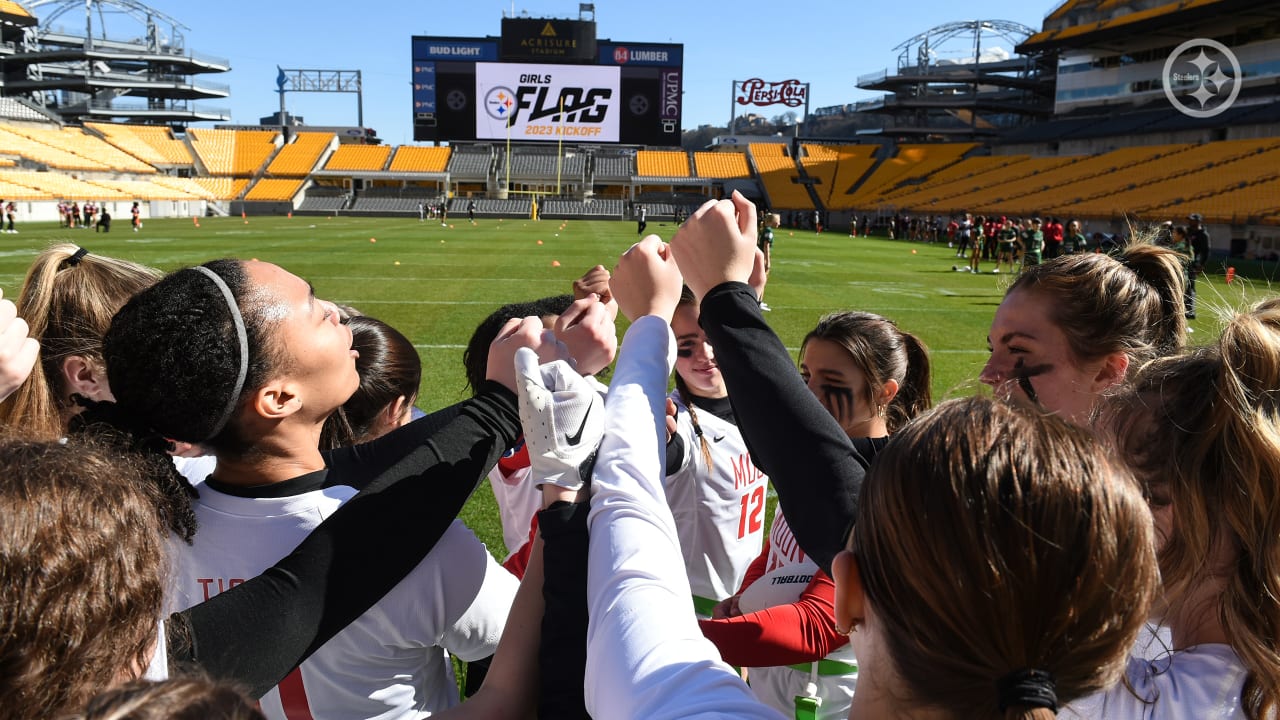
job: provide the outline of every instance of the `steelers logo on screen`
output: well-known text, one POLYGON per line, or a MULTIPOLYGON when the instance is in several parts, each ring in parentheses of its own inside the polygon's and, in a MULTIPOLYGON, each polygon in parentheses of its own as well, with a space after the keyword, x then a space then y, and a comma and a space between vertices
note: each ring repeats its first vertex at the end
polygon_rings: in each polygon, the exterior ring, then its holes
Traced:
POLYGON ((506 122, 517 112, 516 95, 511 89, 503 86, 498 86, 489 90, 486 94, 484 102, 484 107, 488 115, 494 119, 506 122))

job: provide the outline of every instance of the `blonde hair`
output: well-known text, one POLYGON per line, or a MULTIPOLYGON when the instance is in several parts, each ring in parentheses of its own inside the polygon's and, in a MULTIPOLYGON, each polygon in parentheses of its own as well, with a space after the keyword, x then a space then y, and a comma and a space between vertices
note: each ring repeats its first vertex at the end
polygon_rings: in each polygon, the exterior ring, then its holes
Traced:
POLYGON ((1280 708, 1280 654, 1275 643, 1280 636, 1280 556, 1276 552, 1277 532, 1280 527, 1280 299, 1269 299, 1230 319, 1216 344, 1179 357, 1160 359, 1141 369, 1130 386, 1107 406, 1107 417, 1119 451, 1147 487, 1167 491, 1173 530, 1158 554, 1167 603, 1173 608, 1184 607, 1190 593, 1207 579, 1226 574, 1226 584, 1215 611, 1232 646, 1249 672, 1241 698, 1248 718, 1272 717, 1280 708), (1233 556, 1225 568, 1213 560, 1225 547, 1233 556))
POLYGON ((1053 710, 1027 707, 1000 695, 999 684, 1029 670, 1049 674, 1060 705, 1119 682, 1127 653, 1146 619, 1157 584, 1152 518, 1137 485, 1123 468, 1112 465, 1091 436, 1061 419, 991 398, 975 397, 948 401, 900 430, 879 454, 863 485, 851 543, 867 598, 883 628, 884 646, 910 706, 946 708, 957 718, 1049 718, 1053 710))
POLYGON ((1179 254, 1170 249, 1138 241, 1114 256, 1099 253, 1066 255, 1038 265, 1025 267, 1005 295, 1018 290, 1043 293, 1053 299, 1051 321, 1065 334, 1073 354, 1082 363, 1097 360, 1116 352, 1123 352, 1136 363, 1181 351, 1185 345, 1186 325, 1184 302, 1185 277, 1179 254))
POLYGON ((67 357, 78 356, 102 365, 102 340, 114 314, 135 293, 152 285, 161 277, 159 271, 131 262, 84 252, 78 245, 63 243, 51 246, 36 257, 28 271, 16 304, 18 316, 28 322, 31 336, 40 341, 40 355, 31 375, 11 396, 0 403, 0 426, 21 428, 24 434, 40 439, 56 439, 66 434, 62 413, 69 404, 60 366, 67 357))

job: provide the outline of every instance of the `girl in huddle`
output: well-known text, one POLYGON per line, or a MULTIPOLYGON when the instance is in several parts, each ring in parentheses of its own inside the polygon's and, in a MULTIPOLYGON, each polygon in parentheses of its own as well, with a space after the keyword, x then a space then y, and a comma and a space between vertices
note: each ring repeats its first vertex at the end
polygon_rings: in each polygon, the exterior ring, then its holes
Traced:
POLYGON ((697 613, 701 617, 710 617, 717 602, 729 597, 741 585, 748 568, 761 549, 764 538, 764 511, 769 479, 756 468, 738 430, 730 400, 716 362, 715 353, 698 324, 698 305, 686 290, 682 294, 671 323, 676 338, 675 387, 669 398, 675 409, 675 428, 667 444, 664 487, 676 525, 697 613))
POLYGON ((1093 254, 1063 256, 1040 265, 1027 266, 1009 288, 994 317, 987 339, 991 355, 980 378, 1002 395, 1030 402, 1080 425, 1087 425, 1102 396, 1123 383, 1130 368, 1157 357, 1179 353, 1186 343, 1186 321, 1182 311, 1184 277, 1179 254, 1167 248, 1141 243, 1128 246, 1119 255, 1093 254))
POLYGON ((1150 659, 1130 658, 1124 684, 1070 707, 1079 718, 1273 718, 1280 709, 1280 658, 1275 645, 1280 633, 1280 565, 1276 552, 1276 528, 1280 522, 1280 409, 1276 389, 1280 387, 1280 299, 1270 299, 1229 320, 1217 344, 1146 365, 1103 415, 1119 450, 1145 488, 1157 529, 1158 558, 1163 590, 1159 611, 1171 634, 1171 651, 1150 659))
POLYGON ((321 439, 321 449, 332 449, 371 441, 409 422, 418 395, 421 378, 421 361, 411 341, 387 323, 368 316, 355 315, 343 322, 352 332, 352 348, 357 351, 356 365, 360 380, 359 388, 325 423, 321 439))
MULTIPOLYGON (((26 438, 53 440, 65 437, 82 405, 76 400, 113 401, 104 358, 103 339, 112 318, 131 296, 155 284, 163 275, 155 269, 125 260, 94 254, 74 244, 60 242, 39 253, 28 269, 17 303, 19 315, 28 321, 32 337, 40 342, 39 359, 30 377, 0 404, 0 425, 19 431, 26 438)), ((194 534, 197 521, 189 505, 194 489, 213 468, 213 457, 200 457, 195 448, 191 457, 151 458, 160 467, 176 466, 178 470, 148 474, 157 480, 162 516, 176 537, 189 543, 194 534)), ((163 676, 164 668, 152 668, 152 676, 163 676)))
MULTIPOLYGON (((991 399, 976 398, 949 402, 896 434, 883 451, 863 490, 853 545, 836 566, 836 615, 843 631, 854 633, 862 671, 851 717, 1051 718, 1059 705, 1118 681, 1126 651, 1147 615, 1157 580, 1151 519, 1136 484, 1087 435, 1056 418, 991 399)), ((633 321, 623 342, 606 407, 604 434, 591 488, 587 709, 597 718, 705 717, 780 718, 784 715, 759 703, 684 615, 687 581, 677 569, 674 525, 659 485, 665 385, 674 355, 674 338, 664 321, 675 312, 680 276, 666 247, 654 238, 631 248, 618 263, 618 305, 633 321)), ((693 223, 731 208, 709 204, 691 218, 693 223)), ((734 222, 721 213, 709 223, 734 222)))
MULTIPOLYGON (((857 678, 857 663, 846 637, 834 631, 833 601, 835 588, 830 577, 797 547, 783 510, 778 510, 764 550, 753 564, 739 593, 717 606, 716 619, 701 621, 703 633, 717 645, 725 662, 750 668, 751 689, 765 702, 788 714, 801 705, 818 705, 817 718, 846 718, 857 678)), ((894 432, 930 407, 930 363, 925 345, 884 317, 866 312, 844 312, 824 316, 801 344, 800 372, 811 393, 820 401, 864 457, 873 459, 894 432)))
POLYGON ((86 249, 67 242, 50 246, 36 257, 28 270, 17 303, 18 315, 29 323, 31 336, 41 343, 40 359, 27 382, 0 403, 0 425, 22 429, 27 437, 54 440, 65 436, 69 418, 80 410, 72 398, 73 393, 90 400, 111 400, 102 351, 102 339, 113 315, 132 295, 156 283, 162 275, 159 271, 132 262, 89 253, 86 249))
MULTIPOLYGON (((165 437, 204 443, 214 451, 218 465, 201 493, 202 519, 212 522, 216 506, 247 508, 286 503, 300 495, 333 497, 325 508, 296 516, 305 531, 275 535, 281 545, 259 544, 252 559, 230 554, 223 559, 260 563, 256 569, 197 574, 195 564, 177 566, 189 573, 175 578, 174 597, 198 603, 176 616, 181 634, 198 640, 170 655, 193 656, 213 677, 243 680, 255 698, 263 696, 299 661, 314 654, 329 637, 348 626, 417 566, 436 541, 462 542, 450 528, 462 503, 519 429, 511 388, 513 343, 538 346, 541 328, 537 321, 512 322, 494 346, 508 349, 490 353, 489 375, 506 383, 486 382, 476 397, 363 445, 321 453, 318 440, 323 422, 358 386, 351 331, 339 323, 335 305, 316 298, 307 282, 268 263, 222 260, 175 272, 130 300, 114 318, 103 345, 116 402, 93 410, 128 429, 141 447, 153 448, 165 437), (369 556, 359 547, 316 541, 323 552, 289 554, 298 540, 323 529, 354 503, 361 520, 373 499, 354 492, 379 488, 374 498, 391 502, 386 485, 416 493, 395 480, 414 477, 438 500, 413 506, 421 520, 377 528, 381 556, 369 556), (293 582, 297 590, 274 588, 292 599, 288 635, 250 653, 233 641, 267 619, 247 611, 237 582, 265 570, 266 594, 275 582, 293 582), (326 559, 341 564, 323 577, 365 576, 357 588, 339 597, 309 595, 320 576, 269 570, 271 563, 301 562, 307 572, 326 559)), ((205 553, 214 549, 208 524, 195 539, 205 553)), ((224 528, 217 538, 240 543, 246 538, 224 528)), ((351 700, 355 680, 341 688, 341 703, 351 700)), ((323 699, 329 708, 340 702, 333 693, 323 699)), ((487 644, 493 636, 483 632, 473 640, 487 644)), ((440 622, 449 626, 458 617, 448 613, 440 622)), ((272 630, 257 628, 263 638, 272 630)))

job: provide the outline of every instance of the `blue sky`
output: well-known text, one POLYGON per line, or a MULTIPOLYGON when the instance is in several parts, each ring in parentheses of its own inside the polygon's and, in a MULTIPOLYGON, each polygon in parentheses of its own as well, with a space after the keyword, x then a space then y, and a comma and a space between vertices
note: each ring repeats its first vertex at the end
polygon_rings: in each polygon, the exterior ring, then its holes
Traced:
MULTIPOLYGON (((1051 0, 1005 0, 882 2, 795 0, 725 3, 667 0, 595 0, 597 37, 630 42, 674 42, 685 44, 683 125, 687 129, 706 123, 723 124, 729 120, 731 81, 759 77, 772 82, 794 78, 811 83, 811 108, 840 104, 875 97, 856 88, 856 76, 896 67, 898 43, 941 23, 974 19, 1011 20, 1039 29, 1045 15, 1056 6, 1051 0)), ((149 0, 148 5, 181 21, 188 49, 229 59, 233 71, 212 80, 231 85, 231 98, 207 103, 231 109, 233 122, 253 124, 279 107, 275 89, 276 68, 361 69, 364 88, 364 120, 389 144, 412 143, 410 38, 414 35, 498 36, 503 12, 511 13, 513 4, 483 0, 392 0, 285 2, 149 0)), ((289 93, 287 108, 313 125, 357 124, 356 96, 289 93)), ((514 11, 537 17, 577 17, 579 3, 562 0, 516 1, 514 11)), ((139 27, 125 16, 106 16, 108 35, 133 35, 139 27)), ((83 32, 83 11, 63 13, 56 24, 83 32)), ((777 106, 763 109, 763 114, 776 115, 788 108, 777 106)))

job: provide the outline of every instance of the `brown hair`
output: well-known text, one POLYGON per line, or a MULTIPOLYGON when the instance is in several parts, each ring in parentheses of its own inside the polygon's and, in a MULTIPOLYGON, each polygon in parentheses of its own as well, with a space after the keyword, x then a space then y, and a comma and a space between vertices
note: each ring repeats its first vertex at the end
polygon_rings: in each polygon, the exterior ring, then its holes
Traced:
POLYGON ((898 328, 893 321, 872 313, 851 311, 829 314, 821 318, 816 327, 805 336, 800 349, 800 356, 811 339, 822 339, 838 344, 846 350, 867 381, 869 400, 878 396, 887 380, 895 380, 899 386, 898 392, 885 410, 887 428, 891 434, 931 406, 930 362, 927 348, 919 338, 898 328))
POLYGON ((327 450, 371 441, 380 435, 380 420, 384 412, 400 397, 405 397, 406 407, 411 407, 417 399, 421 377, 421 360, 411 341, 397 330, 384 322, 368 316, 351 316, 345 323, 353 333, 352 347, 360 353, 355 364, 361 382, 355 393, 336 411, 326 419, 322 429, 320 448, 327 450))
POLYGON ((976 397, 949 401, 899 431, 881 452, 863 484, 852 542, 866 596, 881 623, 886 651, 912 705, 946 708, 959 718, 1052 718, 1052 711, 1015 704, 1002 713, 998 682, 1027 669, 1048 673, 1055 683, 1057 703, 1065 703, 1118 683, 1126 656, 1146 618, 1157 583, 1151 515, 1137 486, 1122 468, 1111 465, 1090 435, 1060 419, 990 398, 976 397))
POLYGON ((83 252, 76 244, 63 243, 51 246, 36 257, 28 271, 16 305, 19 316, 28 322, 31 337, 39 340, 41 346, 39 360, 28 380, 0 404, 0 425, 19 428, 32 438, 56 439, 64 435, 62 412, 68 405, 60 364, 68 357, 79 356, 103 365, 102 339, 114 314, 135 293, 154 284, 162 276, 157 270, 127 261, 83 252))
POLYGON ((1173 530, 1160 549, 1159 560, 1166 601, 1174 608, 1185 602, 1189 592, 1211 577, 1227 577, 1216 611, 1229 640, 1249 672, 1242 701, 1249 718, 1271 717, 1280 709, 1280 657, 1275 644, 1280 633, 1280 560, 1275 551, 1277 530, 1280 526, 1280 350, 1280 299, 1269 299, 1229 320, 1217 344, 1183 356, 1156 361, 1141 369, 1131 386, 1106 408, 1119 451, 1149 488, 1161 489, 1159 503, 1170 503, 1173 530), (1233 559, 1225 569, 1212 560, 1226 545, 1233 559))
POLYGON ((139 464, 127 455, 75 437, 67 442, 7 440, 0 442, 0 588, 0 705, 8 716, 26 718, 51 717, 83 706, 96 692, 146 667, 153 651, 163 601, 164 533, 139 464))
POLYGON ((1034 266, 1027 266, 1009 287, 1006 296, 1017 290, 1047 294, 1054 299, 1051 321, 1065 334, 1074 355, 1083 364, 1121 351, 1137 363, 1180 351, 1185 346, 1186 330, 1184 299, 1185 278, 1179 254, 1170 249, 1146 243, 1134 243, 1115 256, 1097 253, 1065 255, 1034 266))
POLYGON ((160 682, 134 681, 100 694, 91 701, 82 713, 69 720, 265 720, 265 715, 244 695, 234 687, 201 678, 178 678, 160 682))

